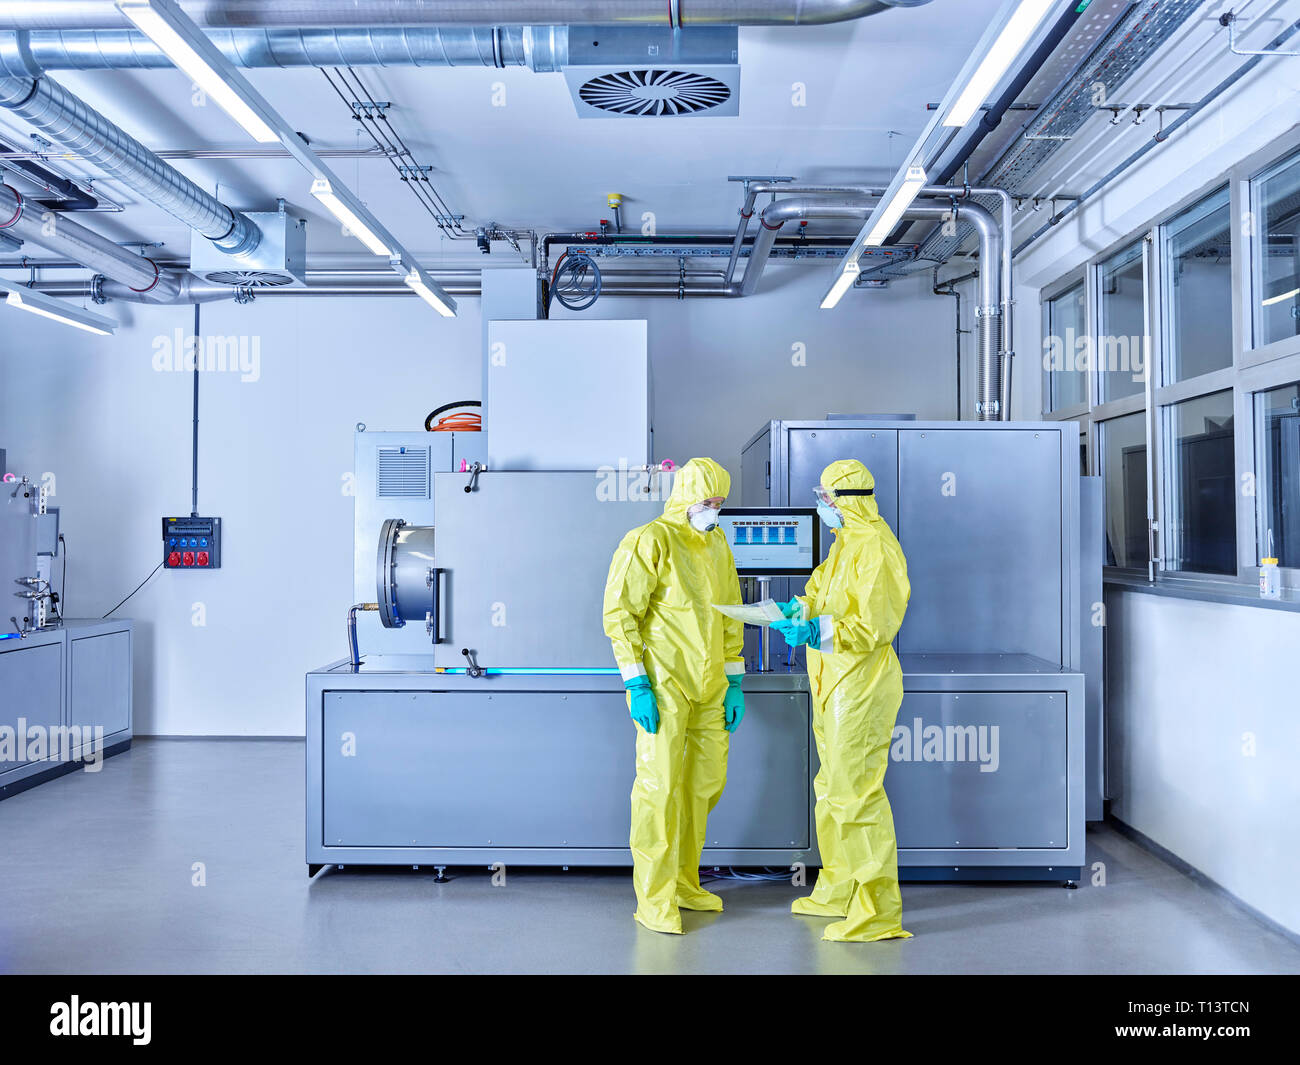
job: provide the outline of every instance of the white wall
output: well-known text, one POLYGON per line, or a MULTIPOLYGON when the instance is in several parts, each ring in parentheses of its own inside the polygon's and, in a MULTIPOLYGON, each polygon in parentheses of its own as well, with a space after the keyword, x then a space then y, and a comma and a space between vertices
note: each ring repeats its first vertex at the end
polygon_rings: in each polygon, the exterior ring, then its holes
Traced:
MULTIPOLYGON (((137 619, 136 724, 140 734, 295 735, 303 733, 303 674, 346 653, 343 616, 351 601, 351 499, 343 490, 357 421, 376 429, 413 428, 440 402, 479 397, 481 338, 477 299, 461 299, 458 319, 441 320, 415 298, 344 299, 268 297, 245 307, 211 303, 202 309, 203 334, 240 337, 261 356, 256 380, 241 381, 239 372, 206 372, 201 380, 200 511, 224 518, 223 567, 213 574, 160 572, 119 614, 137 619)), ((884 292, 852 293, 834 313, 817 309, 826 278, 814 265, 773 266, 765 292, 746 300, 601 300, 592 314, 649 320, 659 457, 683 458, 712 453, 737 473, 740 447, 768 418, 822 417, 829 411, 912 411, 923 417, 951 418, 955 376, 952 301, 931 295, 929 273, 884 292), (807 366, 790 364, 794 343, 806 344, 807 366)), ((155 345, 192 325, 192 309, 114 306, 107 308, 126 324, 116 337, 102 339, 9 310, 0 322, 0 447, 9 448, 9 468, 37 477, 52 473, 69 551, 68 616, 100 616, 133 588, 160 561, 160 517, 190 512, 191 374, 155 370, 155 345)))
POLYGON ((1300 934, 1300 897, 1294 887, 1300 876, 1300 776, 1296 772, 1296 753, 1300 748, 1300 723, 1294 693, 1294 648, 1300 645, 1300 614, 1247 606, 1184 600, 1111 588, 1107 590, 1107 654, 1112 812, 1279 924, 1300 934))

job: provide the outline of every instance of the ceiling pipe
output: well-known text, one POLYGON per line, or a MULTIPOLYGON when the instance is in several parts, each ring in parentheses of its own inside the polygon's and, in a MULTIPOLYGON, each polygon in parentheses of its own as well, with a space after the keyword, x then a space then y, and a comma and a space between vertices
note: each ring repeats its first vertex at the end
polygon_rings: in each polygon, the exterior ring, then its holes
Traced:
MULTIPOLYGON (((972 223, 979 235, 981 264, 976 311, 977 339, 977 418, 983 421, 1006 420, 1010 410, 1002 403, 1001 307, 1002 303, 1000 263, 1003 259, 1004 240, 997 221, 990 212, 976 204, 949 206, 913 204, 904 215, 907 220, 947 221, 956 215, 972 223)), ((861 198, 835 201, 804 196, 775 201, 762 212, 759 229, 740 287, 741 296, 755 293, 781 228, 786 222, 819 219, 866 219, 874 209, 876 201, 861 198)))
MULTIPOLYGON (((759 25, 787 26, 837 23, 879 14, 893 8, 922 6, 931 0, 586 0, 494 0, 490 3, 472 3, 461 0, 289 0, 180 0, 181 8, 202 27, 294 27, 407 26, 482 24, 486 10, 490 22, 501 24, 658 26, 759 25)), ((112 0, 0 0, 0 29, 114 29, 128 24, 112 0)))
MULTIPOLYGON (((557 72, 568 63, 568 28, 564 26, 473 26, 383 27, 374 26, 351 28, 251 28, 211 29, 206 32, 214 44, 233 65, 244 68, 357 67, 527 67, 538 73, 557 72)), ((32 31, 26 40, 32 61, 47 70, 142 69, 171 68, 172 62, 153 41, 137 30, 69 30, 32 31)), ((0 50, 0 70, 5 66, 5 54, 0 50)))
POLYGON ((152 151, 45 75, 36 64, 30 64, 24 76, 0 76, 0 105, 52 140, 164 210, 232 256, 249 255, 259 246, 262 234, 256 224, 244 214, 232 210, 156 156, 152 151))
POLYGON ((140 302, 170 302, 181 291, 181 280, 177 275, 164 271, 149 258, 135 254, 64 216, 60 216, 51 223, 44 218, 45 209, 32 209, 31 203, 7 185, 0 185, 0 232, 37 244, 55 254, 74 260, 89 269, 101 272, 120 284, 140 302))
MULTIPOLYGON (((713 276, 688 272, 684 288, 676 274, 666 275, 662 283, 647 279, 611 277, 606 273, 601 296, 622 297, 729 297, 735 295, 722 281, 720 274, 713 276)), ((254 290, 257 297, 385 297, 413 295, 413 291, 398 278, 378 277, 371 279, 312 282, 305 288, 274 287, 254 290)), ((38 281, 31 287, 42 293, 67 298, 87 298, 102 301, 144 302, 130 289, 106 279, 94 278, 86 280, 38 281)), ((215 285, 195 278, 187 281, 183 290, 167 303, 188 304, 234 298, 237 291, 229 286, 215 285)), ((432 275, 449 295, 458 296, 481 296, 480 274, 476 271, 455 274, 432 271, 432 275)))
MULTIPOLYGON (((968 203, 972 197, 994 197, 999 200, 1001 209, 1001 334, 1000 374, 1002 393, 999 398, 999 410, 1005 412, 1010 410, 1010 389, 1014 357, 1014 286, 1012 233, 1014 221, 1014 205, 1012 196, 1006 189, 988 187, 954 186, 941 184, 922 187, 919 197, 947 198, 951 204, 968 203)), ((787 193, 841 195, 883 196, 888 190, 883 187, 843 185, 794 185, 785 183, 753 182, 748 187, 725 276, 731 283, 758 195, 787 193)))

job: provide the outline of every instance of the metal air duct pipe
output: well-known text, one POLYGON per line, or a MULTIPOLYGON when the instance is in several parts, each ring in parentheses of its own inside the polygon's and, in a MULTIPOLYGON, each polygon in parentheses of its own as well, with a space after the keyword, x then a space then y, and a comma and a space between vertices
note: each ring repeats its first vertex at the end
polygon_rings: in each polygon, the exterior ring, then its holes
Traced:
MULTIPOLYGON (((979 420, 999 420, 1003 409, 1001 401, 1000 314, 1001 270, 1003 240, 997 222, 987 210, 975 204, 966 204, 956 207, 914 205, 905 214, 905 219, 939 221, 948 220, 955 211, 974 225, 979 235, 981 267, 979 275, 979 294, 976 308, 977 330, 977 416, 979 420)), ((751 295, 756 289, 780 229, 787 221, 843 218, 866 219, 874 208, 875 201, 853 200, 832 201, 811 197, 797 197, 774 202, 761 213, 761 224, 740 287, 741 295, 751 295)))
POLYGON ((181 290, 181 280, 174 274, 163 271, 150 259, 133 253, 62 215, 46 222, 44 208, 31 209, 30 204, 8 185, 0 185, 0 233, 5 233, 33 243, 74 260, 89 269, 103 272, 139 302, 167 302, 174 299, 181 290))
MULTIPOLYGON (((213 284, 185 275, 179 279, 174 295, 163 301, 144 298, 126 285, 100 277, 84 280, 39 280, 32 286, 36 291, 65 298, 189 304, 235 298, 238 290, 229 286, 213 284)), ((738 296, 738 286, 724 284, 719 273, 690 271, 683 286, 676 274, 662 274, 659 279, 629 271, 630 277, 622 278, 619 271, 611 278, 608 272, 602 288, 602 297, 706 297, 729 298, 738 296)), ((274 287, 254 290, 257 297, 407 297, 415 294, 397 277, 377 276, 312 281, 304 288, 274 287)), ((481 296, 480 274, 476 271, 447 272, 429 271, 451 296, 481 296)))
MULTIPOLYGON (((568 27, 562 26, 419 27, 299 28, 240 28, 208 30, 211 40, 232 64, 243 68, 480 66, 485 67, 527 67, 539 73, 560 71, 568 61, 568 27)), ((153 69, 173 67, 169 58, 148 37, 135 30, 72 30, 31 31, 27 43, 31 59, 44 70, 153 69)), ((6 55, 0 50, 0 71, 7 65, 6 55)))
MULTIPOLYGON (((1012 197, 1006 190, 997 188, 937 185, 924 187, 919 195, 923 197, 947 197, 950 201, 963 203, 968 212, 972 207, 983 208, 967 202, 973 197, 997 197, 1001 204, 1001 295, 1000 388, 997 409, 1000 420, 1009 420, 1012 367, 1014 356, 1013 318, 1014 308, 1014 286, 1012 233, 1014 210, 1012 197)), ((746 237, 749 220, 753 216, 756 197, 764 194, 795 193, 869 196, 880 197, 888 190, 882 187, 842 185, 796 185, 781 183, 754 182, 749 185, 725 275, 728 282, 732 280, 746 237)), ((981 255, 986 251, 981 242, 981 255)), ((986 271, 981 267, 981 277, 986 271)))
MULTIPOLYGON (((673 28, 714 25, 806 25, 842 22, 882 13, 892 8, 922 6, 931 0, 585 0, 496 0, 487 4, 462 0, 288 0, 181 0, 181 7, 198 24, 205 27, 296 27, 405 26, 492 24, 666 26, 673 28)), ((113 0, 1 0, 0 29, 112 29, 127 24, 113 0)))
POLYGON ((232 257, 253 252, 261 241, 261 231, 248 217, 231 209, 157 157, 149 149, 45 75, 35 66, 25 76, 0 76, 0 105, 39 130, 42 134, 123 183, 205 237, 232 257))

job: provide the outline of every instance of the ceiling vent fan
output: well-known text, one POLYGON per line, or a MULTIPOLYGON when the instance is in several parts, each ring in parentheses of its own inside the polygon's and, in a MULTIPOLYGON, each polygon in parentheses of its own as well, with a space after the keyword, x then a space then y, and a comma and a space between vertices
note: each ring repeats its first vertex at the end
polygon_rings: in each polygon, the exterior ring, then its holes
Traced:
POLYGON ((305 222, 290 217, 285 211, 249 213, 248 217, 258 225, 262 235, 261 241, 251 253, 233 256, 222 251, 206 238, 195 232, 191 239, 191 272, 212 284, 228 285, 237 289, 293 287, 306 287, 305 222))
POLYGON ((608 26, 570 26, 568 30, 568 55, 563 70, 579 118, 624 118, 733 117, 739 114, 740 68, 738 62, 738 35, 735 27, 695 27, 681 32, 658 27, 608 26))
MULTIPOLYGON (((579 115, 583 115, 583 105, 590 110, 603 112, 606 117, 677 117, 699 115, 738 115, 737 89, 711 71, 706 73, 697 68, 643 68, 612 71, 590 76, 584 71, 585 80, 576 89, 575 100, 579 102, 579 115)), ((738 74, 739 67, 725 68, 738 74)))

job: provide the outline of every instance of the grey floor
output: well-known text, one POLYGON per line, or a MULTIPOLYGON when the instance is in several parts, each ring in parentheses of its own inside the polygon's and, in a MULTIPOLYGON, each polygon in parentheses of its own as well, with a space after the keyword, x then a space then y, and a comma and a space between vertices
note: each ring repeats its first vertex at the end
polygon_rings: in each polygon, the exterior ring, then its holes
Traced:
POLYGON ((309 882, 303 858, 302 745, 291 741, 139 741, 129 753, 108 760, 99 774, 72 773, 0 803, 0 971, 19 973, 254 972, 1113 973, 1300 973, 1300 947, 1105 826, 1089 832, 1089 862, 1105 863, 1106 886, 904 884, 905 922, 915 939, 865 945, 821 943, 822 920, 788 915, 795 889, 785 883, 721 881, 726 913, 686 916, 687 936, 669 937, 642 930, 631 921, 632 891, 625 871, 509 871, 505 886, 493 887, 486 870, 460 870, 444 885, 425 872, 326 872, 309 882), (195 863, 201 863, 206 885, 195 886, 195 863))

